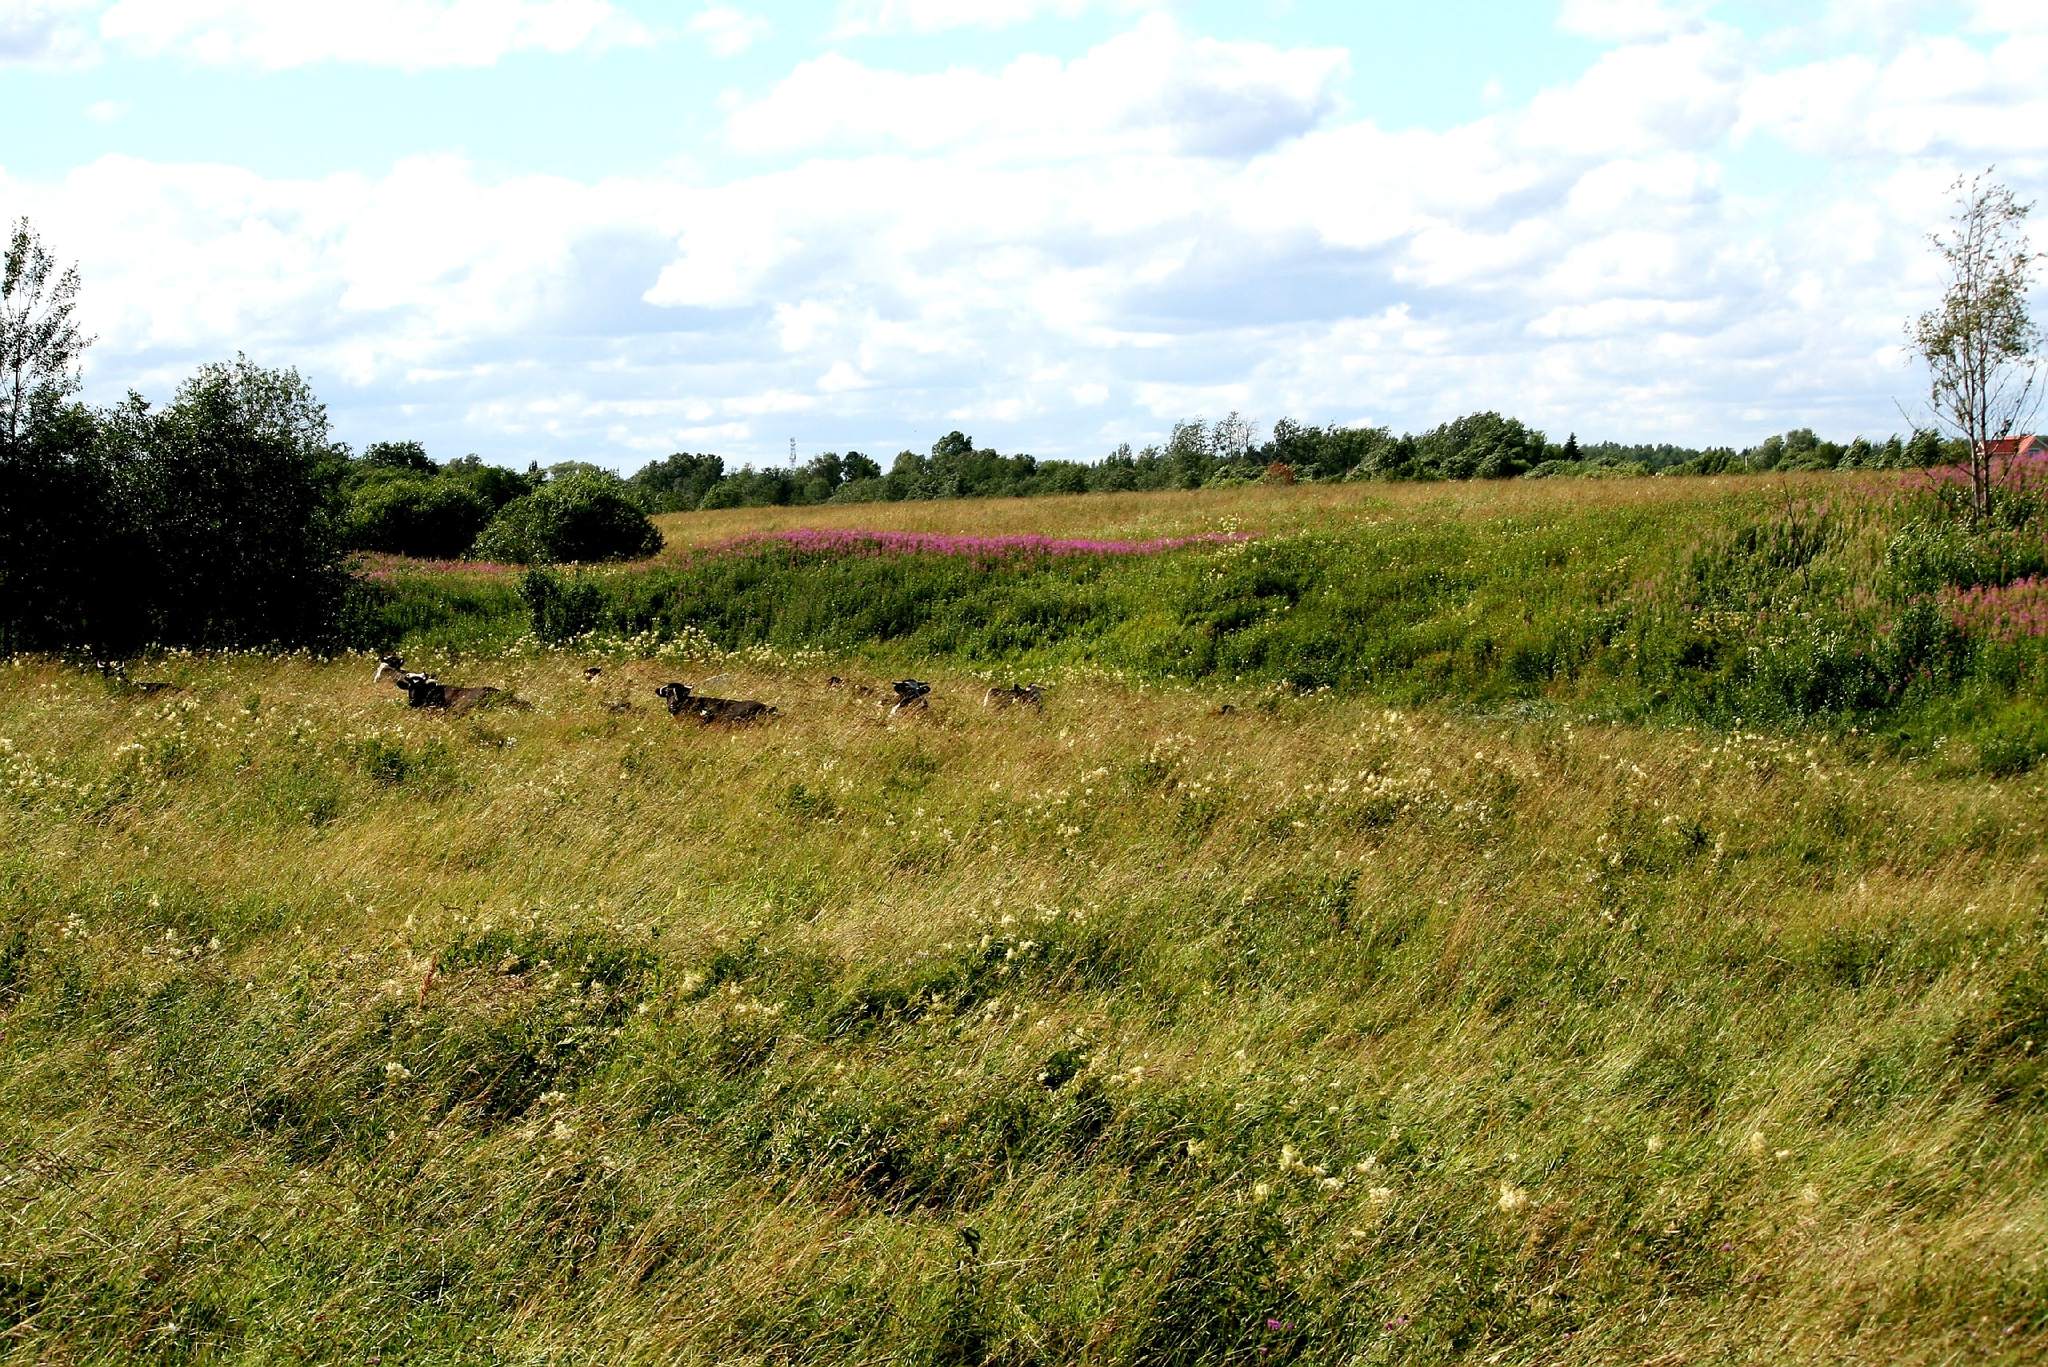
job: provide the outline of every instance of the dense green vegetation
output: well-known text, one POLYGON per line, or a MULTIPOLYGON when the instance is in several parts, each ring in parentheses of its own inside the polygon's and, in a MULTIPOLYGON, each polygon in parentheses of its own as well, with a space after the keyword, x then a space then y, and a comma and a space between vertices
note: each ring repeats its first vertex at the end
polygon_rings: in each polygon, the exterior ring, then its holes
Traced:
POLYGON ((204 368, 162 409, 135 398, 103 413, 56 402, 35 407, 12 440, 0 440, 0 650, 75 647, 122 654, 152 644, 217 647, 269 641, 330 642, 347 583, 331 493, 335 479, 324 411, 295 372, 266 370, 242 361, 204 368))
POLYGON ((1309 424, 1282 418, 1263 441, 1249 422, 1235 414, 1211 424, 1193 420, 1176 424, 1167 442, 1135 451, 1126 443, 1094 463, 1000 454, 956 430, 935 443, 929 454, 900 451, 887 470, 861 452, 820 454, 796 469, 730 469, 718 455, 679 453, 643 467, 627 481, 644 507, 653 512, 757 506, 789 506, 1200 488, 1264 481, 1287 484, 1302 480, 1451 480, 1573 476, 1594 477, 1917 468, 1957 459, 1955 448, 1926 432, 1876 443, 1860 438, 1846 444, 1826 441, 1807 428, 1772 437, 1746 450, 1605 442, 1581 446, 1574 433, 1559 444, 1512 418, 1485 411, 1462 417, 1420 434, 1398 435, 1385 428, 1309 424))
POLYGON ((2026 616, 2048 555, 2032 494, 2009 494, 2003 523, 1972 529, 1954 518, 1937 494, 1889 485, 1799 489, 1723 485, 1699 497, 1604 501, 1589 507, 1563 494, 1515 516, 1471 516, 1469 499, 1393 518, 1371 512, 1321 529, 1155 556, 824 552, 773 540, 699 551, 671 564, 598 572, 533 571, 522 580, 402 575, 380 587, 357 628, 362 643, 498 651, 530 634, 550 643, 691 641, 868 657, 884 668, 942 659, 958 667, 1048 677, 1076 670, 1219 689, 1364 692, 1402 705, 1443 700, 1474 708, 1551 707, 1604 718, 1788 727, 1874 727, 1915 746, 1949 733, 1973 740, 2006 767, 2027 767, 2048 745, 2043 652, 2026 616))

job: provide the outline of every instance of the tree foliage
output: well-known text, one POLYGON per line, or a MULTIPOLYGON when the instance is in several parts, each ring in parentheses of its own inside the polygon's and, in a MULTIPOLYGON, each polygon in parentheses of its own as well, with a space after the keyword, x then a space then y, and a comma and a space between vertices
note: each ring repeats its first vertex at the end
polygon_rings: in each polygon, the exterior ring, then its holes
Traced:
POLYGON ((14 224, 0 259, 0 433, 10 444, 20 438, 35 406, 49 406, 78 388, 77 363, 91 341, 74 318, 80 279, 75 266, 61 268, 24 217, 14 224))
POLYGON ((501 508, 476 542, 476 553, 484 558, 518 563, 591 562, 642 557, 661 549, 662 537, 622 480, 602 471, 578 470, 551 480, 501 508))
POLYGON ((2031 247, 2024 225, 2033 205, 2020 202, 2008 187, 1990 181, 1987 174, 1954 184, 1955 206, 1949 231, 1930 236, 1946 273, 1941 303, 1909 324, 1908 335, 1929 373, 1929 408, 1938 424, 1965 442, 1973 513, 1980 518, 1991 512, 1994 457, 1990 444, 2018 434, 2040 408, 2041 332, 2031 316, 2029 298, 2040 257, 2031 247))

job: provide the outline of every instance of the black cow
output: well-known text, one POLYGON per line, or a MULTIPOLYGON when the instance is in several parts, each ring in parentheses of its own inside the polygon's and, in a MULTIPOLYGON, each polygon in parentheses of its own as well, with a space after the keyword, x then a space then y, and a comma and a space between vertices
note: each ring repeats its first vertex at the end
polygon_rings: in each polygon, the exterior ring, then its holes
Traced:
POLYGON ((891 686, 897 699, 896 703, 890 708, 888 715, 892 719, 900 714, 910 711, 924 711, 928 709, 932 686, 927 682, 911 679, 893 681, 891 686))
POLYGON ((117 661, 95 660, 95 667, 107 682, 120 691, 147 695, 182 692, 179 686, 165 681, 135 680, 129 678, 124 663, 117 661))
POLYGON ((531 705, 505 689, 494 686, 447 686, 428 675, 405 671, 402 657, 391 655, 380 658, 373 680, 380 680, 388 673, 392 674, 394 686, 406 694, 408 707, 447 711, 459 715, 483 706, 500 706, 530 711, 531 705))
POLYGON ((671 682, 654 689, 655 695, 663 699, 672 718, 686 713, 695 716, 701 725, 718 724, 732 726, 749 725, 779 714, 777 709, 760 701, 727 699, 696 695, 688 684, 671 682))

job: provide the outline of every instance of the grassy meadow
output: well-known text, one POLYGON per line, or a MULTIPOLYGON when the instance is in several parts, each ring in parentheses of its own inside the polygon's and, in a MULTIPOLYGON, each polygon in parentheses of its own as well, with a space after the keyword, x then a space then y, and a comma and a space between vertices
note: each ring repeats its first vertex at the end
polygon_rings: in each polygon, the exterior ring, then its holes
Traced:
POLYGON ((1843 478, 1305 489, 847 509, 887 530, 1153 536, 1247 529, 1259 541, 1114 561, 688 554, 787 516, 758 510, 671 521, 665 563, 560 578, 541 617, 508 576, 397 569, 365 610, 366 629, 450 682, 511 685, 533 711, 409 712, 359 655, 163 657, 133 671, 179 688, 145 695, 55 659, 0 663, 0 1358, 25 1362, 820 1363, 2026 1363, 2048 1354, 2048 784, 2033 641, 1956 616, 1974 554, 2021 574, 2031 542, 1969 542, 1843 478), (658 681, 712 677, 783 714, 746 732, 674 724, 650 694, 658 681), (827 675, 880 685, 898 667, 935 683, 932 711, 897 720, 827 675), (1044 714, 977 706, 988 677, 1050 679, 1044 714))

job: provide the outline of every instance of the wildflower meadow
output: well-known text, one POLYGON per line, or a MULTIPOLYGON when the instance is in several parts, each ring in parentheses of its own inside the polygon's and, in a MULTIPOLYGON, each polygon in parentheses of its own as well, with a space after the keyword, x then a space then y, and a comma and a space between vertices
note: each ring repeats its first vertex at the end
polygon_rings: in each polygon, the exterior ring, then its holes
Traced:
POLYGON ((1920 491, 1832 476, 1607 490, 1271 489, 1215 510, 1176 495, 1093 497, 1104 521, 1062 537, 976 504, 970 525, 755 537, 726 521, 688 553, 610 568, 497 574, 387 560, 354 591, 354 651, 155 654, 114 677, 60 657, 13 656, 0 674, 0 1359, 26 1362, 1217 1363, 2036 1362, 2048 1348, 2048 934, 2041 872, 2048 849, 2027 517, 1958 538, 1920 491), (440 714, 372 681, 375 654, 394 649, 448 683, 498 685, 529 705, 440 714), (730 730, 670 717, 652 690, 674 679, 777 706, 767 724, 730 730), (933 685, 929 709, 889 717, 888 680, 910 672, 933 685), (1042 682, 1044 710, 982 707, 989 683, 1042 682))

